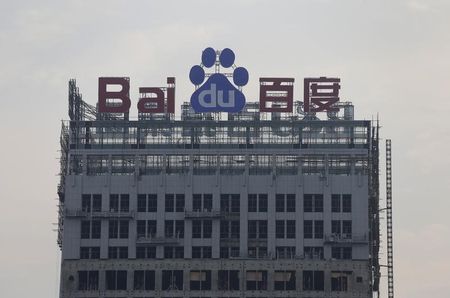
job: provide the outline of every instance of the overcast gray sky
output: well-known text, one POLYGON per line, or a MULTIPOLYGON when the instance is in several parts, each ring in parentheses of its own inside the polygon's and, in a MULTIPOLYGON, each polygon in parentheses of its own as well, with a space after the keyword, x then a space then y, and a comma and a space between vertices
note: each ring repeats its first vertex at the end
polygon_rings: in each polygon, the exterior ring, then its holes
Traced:
POLYGON ((450 197, 450 159, 448 155, 450 143, 449 104, 450 62, 450 0, 390 0, 230 1, 11 1, 1 0, 0 5, 0 136, 0 197, 2 214, 0 218, 0 296, 10 298, 35 297, 43 298, 56 297, 58 287, 59 257, 53 223, 57 221, 56 199, 60 119, 67 119, 67 81, 76 77, 85 101, 96 104, 97 80, 98 76, 130 76, 134 110, 139 86, 163 86, 168 75, 177 77, 176 104, 188 99, 193 89, 187 77, 191 65, 199 63, 201 51, 209 45, 218 49, 229 47, 236 52, 236 63, 249 69, 250 81, 244 90, 248 98, 256 99, 258 92, 258 78, 262 76, 287 76, 296 78, 295 98, 302 99, 302 79, 307 76, 339 76, 342 80, 341 97, 355 104, 357 118, 371 119, 379 114, 382 127, 382 138, 393 138, 395 242, 395 280, 397 297, 420 298, 424 297, 447 298, 450 292, 450 197))

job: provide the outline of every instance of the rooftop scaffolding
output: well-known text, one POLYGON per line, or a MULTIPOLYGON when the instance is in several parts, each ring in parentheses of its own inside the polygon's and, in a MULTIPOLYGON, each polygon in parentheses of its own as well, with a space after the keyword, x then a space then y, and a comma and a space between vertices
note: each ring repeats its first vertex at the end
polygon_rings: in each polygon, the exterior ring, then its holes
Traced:
POLYGON ((65 123, 69 128, 70 149, 128 149, 163 148, 189 149, 202 148, 299 148, 325 147, 360 148, 368 148, 370 141, 370 121, 343 121, 339 120, 313 121, 298 120, 260 121, 225 121, 203 120, 167 121, 158 120, 138 121, 114 121, 99 120, 95 121, 72 121, 65 123))

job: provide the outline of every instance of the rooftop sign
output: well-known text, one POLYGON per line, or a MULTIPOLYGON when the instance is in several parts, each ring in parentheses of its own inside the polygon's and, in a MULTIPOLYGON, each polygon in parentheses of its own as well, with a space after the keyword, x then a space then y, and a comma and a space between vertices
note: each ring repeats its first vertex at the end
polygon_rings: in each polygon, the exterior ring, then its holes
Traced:
MULTIPOLYGON (((233 51, 227 48, 217 51, 212 48, 206 48, 201 54, 201 63, 192 67, 189 74, 189 79, 195 86, 195 91, 191 94, 190 102, 193 110, 197 113, 215 112, 236 113, 242 111, 246 103, 246 98, 241 88, 249 82, 249 74, 246 68, 235 66, 235 55, 233 51)), ((320 77, 316 78, 304 78, 304 87, 303 112, 307 113, 328 112, 335 112, 340 109, 334 105, 339 102, 340 78, 333 78, 320 77)), ((292 113, 294 96, 294 78, 282 78, 268 77, 259 79, 260 85, 259 112, 275 112, 292 113)), ((128 113, 131 106, 129 77, 100 77, 98 88, 98 112, 103 113, 128 113), (119 90, 111 91, 112 86, 119 90)), ((140 96, 137 105, 139 113, 175 113, 175 77, 167 77, 167 87, 139 87, 140 96)))

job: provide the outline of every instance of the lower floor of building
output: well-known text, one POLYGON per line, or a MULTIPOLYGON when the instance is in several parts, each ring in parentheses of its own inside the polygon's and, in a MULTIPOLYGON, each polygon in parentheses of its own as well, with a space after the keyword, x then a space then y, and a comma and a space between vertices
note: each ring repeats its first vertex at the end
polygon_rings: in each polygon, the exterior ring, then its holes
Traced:
POLYGON ((221 297, 225 298, 244 297, 256 297, 260 298, 271 297, 371 297, 371 271, 368 260, 305 260, 301 259, 283 260, 255 260, 241 259, 195 260, 174 259, 170 260, 62 260, 60 298, 87 297, 129 297, 138 298, 159 297, 163 298, 182 297, 221 297))

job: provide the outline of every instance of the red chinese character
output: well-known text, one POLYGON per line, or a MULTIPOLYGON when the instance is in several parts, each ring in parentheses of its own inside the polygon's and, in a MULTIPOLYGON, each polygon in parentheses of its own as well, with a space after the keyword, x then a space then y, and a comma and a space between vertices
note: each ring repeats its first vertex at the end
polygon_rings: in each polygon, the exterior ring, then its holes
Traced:
POLYGON ((331 78, 321 77, 319 78, 304 78, 304 112, 336 112, 340 109, 332 106, 339 101, 340 79, 338 78, 331 78))
POLYGON ((294 78, 260 78, 260 112, 284 112, 291 113, 293 110, 293 86, 294 78))

